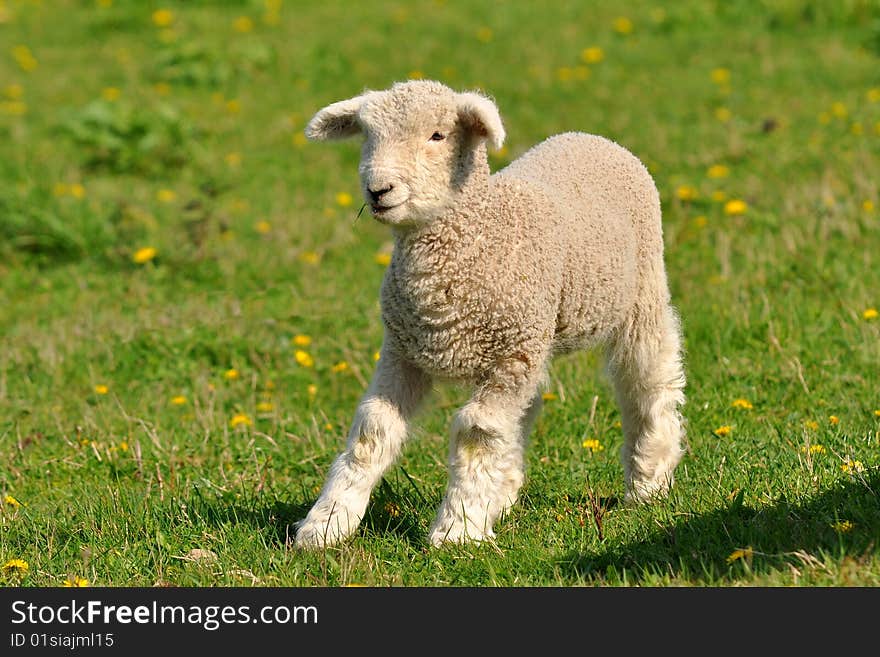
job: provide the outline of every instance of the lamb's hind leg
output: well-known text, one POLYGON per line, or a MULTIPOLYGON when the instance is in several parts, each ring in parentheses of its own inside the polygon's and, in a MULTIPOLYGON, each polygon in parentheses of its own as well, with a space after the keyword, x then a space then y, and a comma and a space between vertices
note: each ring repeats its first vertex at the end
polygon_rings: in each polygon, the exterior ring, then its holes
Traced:
POLYGON ((622 330, 609 350, 608 364, 621 412, 624 441, 621 457, 625 477, 627 501, 647 501, 654 497, 666 495, 673 482, 673 473, 683 453, 684 430, 680 407, 684 402, 685 375, 683 371, 679 322, 673 308, 665 303, 656 308, 637 308, 632 321, 622 330))

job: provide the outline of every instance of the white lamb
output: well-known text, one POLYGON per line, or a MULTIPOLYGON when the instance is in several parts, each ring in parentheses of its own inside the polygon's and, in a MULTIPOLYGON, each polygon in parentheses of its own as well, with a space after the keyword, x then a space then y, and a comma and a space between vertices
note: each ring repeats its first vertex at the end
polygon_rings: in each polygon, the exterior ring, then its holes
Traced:
POLYGON ((490 175, 485 143, 499 149, 506 135, 495 103, 477 92, 458 93, 435 81, 410 81, 329 105, 314 116, 305 130, 310 140, 338 139, 360 134, 365 137, 359 170, 363 194, 377 220, 391 227, 396 245, 381 290, 384 339, 376 372, 357 409, 345 450, 335 459, 317 502, 298 526, 296 545, 306 547, 332 546, 352 534, 363 517, 372 489, 401 452, 410 419, 436 379, 472 384, 473 396, 457 413, 451 427, 448 488, 429 533, 430 544, 492 539, 494 522, 513 504, 524 479, 524 448, 542 404, 542 387, 553 355, 603 344, 622 416, 624 443, 621 454, 628 501, 644 501, 667 494, 682 453, 684 387, 679 324, 670 300, 665 272, 659 196, 650 174, 630 152, 603 137, 571 132, 548 138, 501 171, 490 175))

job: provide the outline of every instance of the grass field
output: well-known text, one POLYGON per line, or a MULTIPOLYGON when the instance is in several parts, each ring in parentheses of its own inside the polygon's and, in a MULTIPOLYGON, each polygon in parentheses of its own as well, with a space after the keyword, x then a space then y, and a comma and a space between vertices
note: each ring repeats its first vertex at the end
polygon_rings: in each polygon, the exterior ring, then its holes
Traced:
POLYGON ((489 2, 440 1, 336 3, 273 1, 0 0, 0 584, 8 586, 475 585, 880 586, 880 108, 880 3, 873 1, 489 2), (530 449, 528 476, 520 502, 498 526, 497 545, 428 549, 426 532, 445 487, 446 427, 466 391, 439 388, 421 417, 404 457, 377 488, 360 532, 344 546, 312 554, 290 548, 292 527, 314 500, 371 373, 382 334, 377 298, 391 235, 359 209, 358 143, 308 145, 301 133, 306 121, 325 104, 411 77, 437 78, 455 88, 481 88, 497 99, 509 139, 490 159, 495 170, 555 131, 578 130, 609 136, 639 156, 654 174, 663 202, 668 273, 686 340, 688 446, 670 500, 639 509, 622 507, 619 416, 597 352, 558 360, 530 449))

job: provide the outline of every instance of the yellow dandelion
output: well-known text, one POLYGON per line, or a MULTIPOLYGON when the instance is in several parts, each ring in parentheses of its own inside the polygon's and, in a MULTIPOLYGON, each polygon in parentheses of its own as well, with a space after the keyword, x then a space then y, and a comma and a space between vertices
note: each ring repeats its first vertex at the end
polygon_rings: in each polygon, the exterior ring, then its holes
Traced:
POLYGON ((317 395, 318 389, 316 385, 315 384, 311 384, 307 386, 307 393, 310 397, 314 397, 317 395))
POLYGON ((734 400, 730 405, 735 408, 744 409, 748 410, 753 408, 753 405, 747 400, 743 398, 739 398, 734 400))
POLYGON ((733 216, 745 214, 748 209, 748 205, 745 201, 738 199, 731 199, 724 204, 724 213, 728 215, 733 216))
POLYGON ((708 223, 708 218, 704 215, 697 215, 693 220, 694 227, 700 229, 704 228, 708 223))
POLYGON ((828 418, 830 424, 835 426, 839 424, 840 420, 838 416, 832 415, 831 414, 828 418))
POLYGON ((604 59, 604 52, 602 48, 597 46, 592 46, 582 50, 581 55, 581 59, 588 64, 594 64, 600 62, 604 59))
POLYGON ((256 404, 256 411, 263 413, 267 413, 273 411, 274 407, 273 403, 268 401, 263 401, 256 404))
POLYGON ((309 335, 299 334, 292 337, 292 343, 297 346, 302 347, 308 347, 312 343, 312 339, 309 335))
POLYGON ((845 104, 839 101, 833 103, 831 107, 831 113, 834 117, 839 118, 844 118, 848 115, 848 110, 845 104))
POLYGON ((109 391, 108 386, 103 384, 98 384, 94 386, 94 392, 99 395, 106 395, 109 391))
POLYGON ((224 155, 224 160, 227 165, 233 168, 240 166, 242 161, 242 157, 241 153, 237 152, 231 152, 224 155))
POLYGON ((488 43, 492 40, 494 35, 493 30, 485 26, 478 29, 476 33, 476 37, 480 42, 484 43, 488 43))
POLYGON ((175 406, 182 406, 186 404, 188 400, 186 396, 182 395, 178 395, 170 398, 170 403, 175 406))
POLYGON ((875 206, 872 200, 867 199, 862 202, 862 210, 867 213, 874 212, 875 206))
POLYGON ((871 307, 863 311, 862 316, 863 320, 870 320, 874 319, 878 317, 878 309, 871 307))
POLYGON ((82 199, 85 197, 86 193, 85 187, 79 183, 74 183, 70 185, 69 190, 70 195, 77 199, 82 199))
POLYGON ((801 448, 801 451, 806 454, 813 455, 818 455, 826 453, 826 449, 823 445, 819 444, 813 444, 808 447, 801 448))
POLYGON ((7 561, 2 568, 3 572, 7 574, 17 574, 22 575, 28 572, 29 566, 27 562, 21 559, 14 558, 7 561))
POLYGON ((241 109, 241 102, 237 99, 230 99, 226 101, 225 106, 226 111, 230 114, 236 114, 240 113, 241 109))
POLYGON ((841 465, 841 470, 846 473, 859 473, 864 472, 865 468, 862 462, 858 460, 849 459, 841 465))
POLYGON ((632 33, 634 29, 634 23, 627 17, 619 17, 614 20, 612 25, 615 32, 622 35, 627 35, 632 33))
POLYGON ((738 549, 734 551, 728 556, 726 560, 729 564, 741 559, 750 559, 753 555, 753 551, 751 547, 748 547, 743 549, 738 549))
POLYGON ((558 395, 554 393, 550 392, 544 392, 542 395, 542 399, 545 401, 554 401, 558 399, 558 395))
POLYGON ((573 70, 568 66, 558 68, 556 74, 558 80, 565 82, 571 80, 573 76, 573 70))
POLYGON ((261 220, 256 223, 254 227, 257 232, 261 234, 268 234, 271 230, 271 224, 265 220, 261 220))
POLYGON ((808 429, 815 430, 819 429, 819 425, 817 421, 813 420, 807 420, 805 421, 804 422, 804 427, 808 429))
POLYGON ((880 417, 880 409, 876 409, 878 410, 874 410, 874 414, 876 417, 880 417))
POLYGON ((582 447, 589 450, 593 452, 600 451, 604 450, 604 445, 603 447, 598 439, 593 439, 589 438, 582 441, 582 447))
POLYGON ((707 177, 715 179, 728 177, 730 170, 726 165, 720 164, 716 164, 709 167, 707 171, 707 177))
MULTIPOLYGON (((373 359, 376 363, 380 360, 381 356, 381 352, 379 351, 375 351, 373 355, 373 359)), ((880 414, 880 410, 876 413, 880 414)))
POLYGON ((15 498, 10 494, 5 495, 3 500, 6 505, 14 507, 19 507, 23 505, 15 498))
POLYGON ((121 93, 119 89, 115 87, 107 87, 102 90, 101 95, 103 99, 109 102, 113 102, 119 99, 121 93))
POLYGON ((347 371, 349 368, 349 364, 345 361, 340 361, 331 367, 331 371, 334 373, 339 373, 347 371))
POLYGON ((337 193, 335 199, 337 204, 342 207, 348 207, 352 205, 353 199, 352 195, 346 192, 337 193))
POLYGON ((135 251, 132 256, 132 261, 137 264, 144 264, 154 259, 157 255, 157 250, 153 247, 144 247, 135 251))
POLYGON ((303 132, 299 131, 293 134, 292 139, 294 145, 300 147, 306 145, 308 142, 308 140, 303 132))
POLYGON ((330 431, 334 429, 334 427, 332 423, 331 423, 328 422, 324 424, 324 429, 328 431, 330 431))
POLYGON ((17 45, 12 50, 12 54, 14 59, 18 65, 23 71, 28 72, 32 71, 38 66, 38 62, 27 45, 17 45))
POLYGON ((724 437, 729 435, 732 430, 731 426, 727 425, 722 425, 714 430, 713 433, 718 437, 724 437))
POLYGON ((715 202, 719 203, 724 202, 727 198, 727 193, 721 190, 716 190, 711 193, 711 199, 715 202))
POLYGON ((0 113, 12 116, 24 116, 27 112, 27 104, 20 101, 2 101, 0 104, 0 113))
POLYGON ((721 85, 729 84, 730 80, 731 74, 729 69, 722 67, 717 67, 712 70, 710 74, 711 80, 715 83, 721 85))
POLYGON ((5 97, 11 100, 19 100, 23 97, 24 93, 24 89, 22 85, 17 83, 13 83, 8 85, 4 88, 3 93, 5 97))
POLYGON ((677 198, 683 201, 690 201, 696 199, 698 196, 698 192, 696 188, 690 185, 680 185, 676 190, 676 194, 677 198))
POLYGON ((714 113, 717 120, 722 123, 728 123, 732 117, 732 112, 726 107, 717 107, 714 113))
POLYGON ((241 376, 238 370, 234 368, 230 368, 224 372, 224 378, 227 380, 236 380, 241 376))
POLYGON ((424 73, 419 70, 413 70, 408 73, 407 78, 411 80, 420 80, 424 78, 424 73))
POLYGON ((234 30, 240 33, 248 33, 254 30, 254 24, 253 20, 249 17, 245 16, 238 16, 233 22, 233 26, 234 30))
POLYGON ((298 255, 298 259, 304 263, 310 265, 316 265, 320 262, 321 256, 317 253, 313 251, 303 251, 298 255))
POLYGON ((378 252, 380 253, 375 254, 374 259, 377 264, 387 267, 391 261, 391 254, 383 252, 378 252))
POLYGON ((314 364, 314 360, 310 354, 303 350, 296 350, 294 356, 297 363, 301 366, 307 368, 311 368, 314 364))
POLYGON ((231 428, 235 428, 241 426, 251 426, 253 423, 249 416, 243 413, 236 413, 230 420, 229 424, 231 428))
POLYGON ((71 579, 69 576, 62 584, 63 587, 88 587, 89 583, 87 579, 75 576, 71 579))
POLYGON ((119 445, 118 446, 121 451, 127 451, 129 446, 128 445, 127 441, 120 441, 119 445))
POLYGON ((842 521, 838 521, 830 525, 836 532, 841 533, 847 533, 853 530, 855 526, 854 522, 847 520, 842 521))
POLYGON ((151 16, 153 24, 158 27, 166 28, 174 23, 175 17, 172 11, 167 9, 159 9, 154 11, 151 16))
POLYGON ((156 193, 156 198, 159 202, 164 203, 171 203, 175 201, 177 197, 176 191, 169 189, 159 189, 156 193))

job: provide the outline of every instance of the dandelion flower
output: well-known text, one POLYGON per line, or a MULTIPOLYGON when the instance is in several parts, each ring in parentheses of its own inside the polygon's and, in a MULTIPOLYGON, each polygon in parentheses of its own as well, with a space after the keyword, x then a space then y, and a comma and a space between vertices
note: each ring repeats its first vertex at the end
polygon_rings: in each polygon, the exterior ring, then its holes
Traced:
POLYGON ((604 51, 599 46, 592 46, 582 50, 581 55, 581 59, 588 64, 594 64, 600 62, 604 59, 604 51))
POLYGON ((716 164, 709 167, 707 171, 707 177, 715 179, 728 177, 729 173, 729 169, 726 165, 720 164, 716 164))
POLYGON ((866 94, 867 100, 872 103, 880 102, 880 87, 876 87, 868 90, 866 94))
POLYGON ((260 220, 255 225, 255 229, 258 233, 263 234, 268 234, 271 230, 271 225, 268 221, 260 220))
POLYGON ((391 260, 391 254, 380 252, 375 255, 374 258, 375 262, 380 265, 386 267, 390 264, 391 260))
POLYGON ((237 99, 230 99, 226 101, 225 106, 226 111, 230 114, 236 114, 240 113, 241 109, 241 102, 237 99))
POLYGON ((632 33, 634 28, 633 22, 627 17, 619 17, 614 20, 612 25, 615 32, 622 35, 627 35, 632 33))
POLYGON ((82 184, 78 183, 74 183, 70 185, 69 190, 70 195, 77 199, 81 199, 85 197, 86 193, 85 188, 82 184))
POLYGON ((335 199, 338 205, 342 207, 347 207, 352 205, 353 201, 352 195, 346 192, 341 192, 336 195, 335 199))
POLYGON ((834 415, 830 415, 828 419, 830 423, 830 424, 835 426, 839 424, 839 417, 834 415))
POLYGON ((177 406, 182 406, 186 404, 187 400, 186 396, 182 395, 178 395, 171 398, 170 401, 171 404, 177 406))
POLYGON ((872 200, 867 199, 862 202, 862 210, 867 213, 874 212, 875 206, 872 200))
POLYGON ((704 228, 708 223, 708 218, 704 215, 697 215, 693 220, 694 227, 700 229, 704 228))
MULTIPOLYGON (((373 355, 373 359, 376 363, 380 360, 381 356, 381 352, 379 351, 375 351, 373 355)), ((880 412, 877 413, 880 414, 880 412)))
POLYGON ((242 33, 248 33, 252 31, 254 27, 254 22, 250 17, 244 16, 238 16, 233 22, 233 27, 237 32, 242 33))
POLYGON ((103 384, 98 384, 94 386, 94 393, 101 395, 106 395, 109 391, 108 386, 103 384))
POLYGON ((874 415, 878 417, 880 417, 880 409, 876 410, 874 410, 874 415))
POLYGON ((724 437, 729 435, 732 430, 731 426, 727 425, 722 425, 714 430, 713 433, 718 437, 724 437))
POLYGON ((310 265, 316 265, 320 262, 321 256, 317 253, 313 251, 304 251, 299 254, 298 259, 304 263, 310 265))
POLYGON ((808 429, 815 430, 819 429, 819 423, 814 420, 808 420, 804 422, 804 427, 808 429))
POLYGON ((872 307, 867 309, 863 311, 862 316, 863 320, 871 320, 877 318, 879 313, 877 309, 872 307))
POLYGON ((734 400, 731 404, 732 407, 737 408, 744 409, 748 410, 753 408, 753 405, 747 400, 743 398, 739 398, 734 400))
POLYGON ((407 78, 411 80, 420 80, 424 78, 424 73, 419 70, 413 70, 408 73, 407 78))
POLYGON ((696 199, 698 195, 698 192, 696 188, 690 185, 680 185, 676 190, 676 195, 680 200, 685 201, 690 201, 696 199))
POLYGON ((159 189, 156 193, 156 197, 159 202, 164 203, 171 203, 175 201, 177 197, 176 192, 170 189, 159 189))
POLYGON ((292 139, 293 144, 298 147, 302 147, 308 143, 308 140, 303 132, 299 131, 293 134, 292 139))
POLYGON ((315 397, 317 393, 318 389, 316 385, 315 384, 311 384, 307 386, 307 392, 310 397, 315 397))
POLYGON ((846 117, 848 113, 848 109, 844 103, 838 101, 833 103, 831 107, 831 114, 838 118, 842 118, 846 117))
POLYGON ((310 368, 314 366, 314 361, 311 355, 307 352, 303 350, 296 350, 294 354, 294 358, 299 365, 306 368, 310 368))
POLYGON ((27 104, 20 101, 4 101, 0 103, 0 113, 12 116, 24 116, 27 112, 27 104))
POLYGON ((29 566, 27 562, 21 559, 14 558, 7 561, 2 568, 3 572, 7 574, 18 574, 22 575, 28 572, 29 566))
POLYGON ((14 59, 18 65, 23 71, 28 72, 32 71, 38 66, 38 62, 29 48, 24 45, 17 45, 12 50, 12 54, 14 59))
POLYGON ((242 157, 241 153, 237 152, 231 152, 224 155, 224 160, 227 165, 233 168, 240 166, 242 161, 242 157))
POLYGON ((235 428, 242 425, 247 426, 251 426, 253 423, 249 416, 243 413, 236 413, 230 420, 229 424, 231 428, 235 428))
POLYGON ((746 202, 738 199, 731 199, 725 203, 724 208, 725 214, 732 216, 745 214, 748 209, 748 206, 746 202))
POLYGON ((13 83, 8 85, 4 88, 3 93, 5 97, 11 100, 18 100, 22 98, 24 94, 24 89, 22 85, 17 83, 13 83))
POLYGON ((175 17, 172 11, 167 9, 159 9, 154 11, 151 18, 154 25, 158 27, 166 28, 173 24, 175 17))
POLYGON ((542 394, 542 399, 545 401, 554 401, 558 399, 558 395, 554 393, 550 392, 546 392, 542 394))
POLYGON ((724 85, 729 83, 730 81, 731 74, 729 69, 723 67, 719 67, 711 70, 710 76, 713 82, 720 85, 724 85))
POLYGON ((748 547, 743 549, 738 549, 734 551, 728 556, 726 560, 729 564, 741 559, 750 559, 753 555, 753 551, 751 547, 748 547))
POLYGON ((89 583, 87 579, 75 576, 71 579, 69 576, 62 584, 63 587, 88 587, 89 583))
POLYGON ((312 343, 312 339, 310 336, 302 334, 297 334, 292 339, 293 344, 300 347, 308 347, 312 343))
POLYGON ((722 190, 716 190, 711 193, 711 199, 716 202, 721 203, 719 202, 724 202, 727 198, 727 194, 722 190))
POLYGON ((812 444, 807 448, 806 446, 800 449, 803 453, 811 455, 817 455, 826 453, 826 449, 823 445, 819 444, 812 444))
POLYGON ((732 118, 732 114, 730 110, 726 107, 717 107, 714 113, 716 118, 719 122, 724 123, 728 122, 732 118))
POLYGON ((119 99, 121 93, 119 89, 115 87, 107 87, 102 90, 101 95, 103 99, 109 102, 114 102, 119 99))
POLYGON ((339 373, 347 371, 349 368, 349 364, 345 361, 340 361, 331 367, 331 371, 334 373, 339 373))
POLYGON ((274 408, 273 403, 268 401, 263 401, 256 404, 256 409, 258 412, 265 413, 271 412, 274 408))
POLYGON ((846 520, 842 521, 838 521, 830 525, 836 532, 841 533, 847 533, 853 530, 856 525, 851 521, 846 520))
POLYGON ((847 459, 841 466, 841 470, 846 473, 860 473, 864 471, 865 467, 861 461, 857 460, 847 459))
POLYGON ((224 372, 224 378, 227 380, 235 380, 239 378, 240 374, 238 370, 234 368, 230 368, 224 372))
POLYGON ((11 495, 7 494, 3 500, 6 505, 14 507, 20 507, 21 503, 17 499, 11 495))
POLYGON ((582 448, 588 449, 592 452, 602 451, 604 448, 598 439, 593 439, 587 438, 582 443, 582 448))

